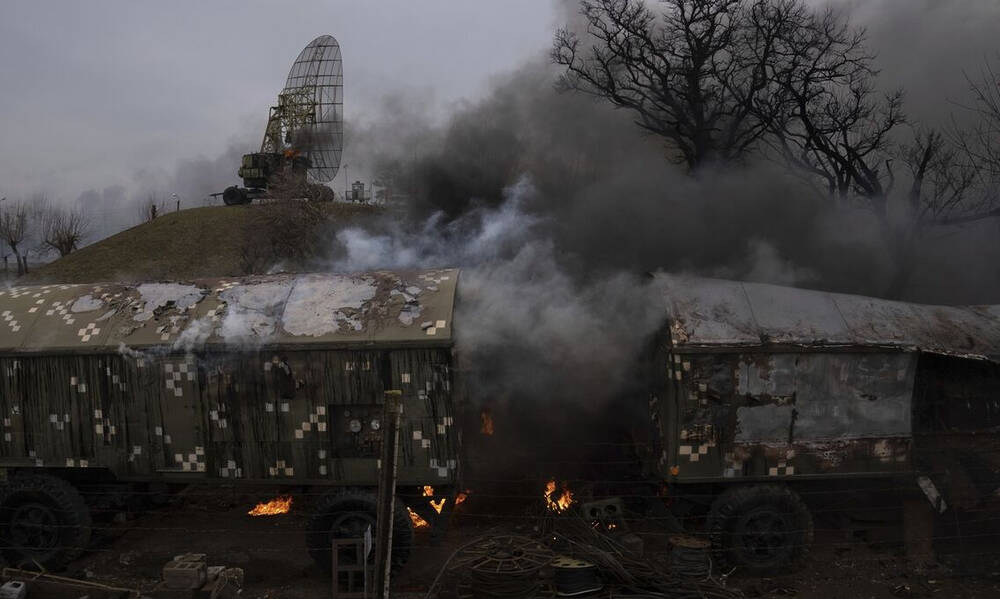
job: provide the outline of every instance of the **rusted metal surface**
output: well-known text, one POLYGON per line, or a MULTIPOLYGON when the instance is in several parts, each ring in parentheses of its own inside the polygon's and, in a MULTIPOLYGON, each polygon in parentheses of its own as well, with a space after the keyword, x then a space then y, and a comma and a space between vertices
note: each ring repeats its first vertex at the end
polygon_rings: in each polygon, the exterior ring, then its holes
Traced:
POLYGON ((0 413, 3 417, 0 467, 106 468, 124 480, 161 477, 237 479, 342 484, 375 484, 381 434, 382 394, 388 388, 403 392, 399 478, 401 484, 446 484, 454 481, 458 466, 452 390, 451 319, 456 271, 424 271, 415 273, 259 277, 238 281, 169 285, 155 289, 93 286, 50 286, 4 290, 0 306, 13 317, 0 323, 14 335, 0 334, 0 413))
POLYGON ((666 443, 662 466, 676 466, 678 480, 698 478, 781 477, 800 475, 826 475, 899 471, 910 466, 910 417, 915 358, 912 354, 897 353, 701 354, 673 354, 669 362, 671 396, 675 399, 674 417, 660 422, 665 435, 675 441, 666 443))
POLYGON ((893 348, 1000 361, 1000 306, 949 307, 914 304, 857 296, 762 284, 659 274, 655 281, 661 286, 669 323, 670 342, 677 351, 717 350, 724 347, 737 349, 786 345, 810 348, 893 348))
MULTIPOLYGON (((652 422, 660 437, 652 446, 659 456, 658 471, 666 479, 680 482, 750 478, 836 477, 941 470, 941 460, 949 460, 947 470, 956 471, 958 462, 968 463, 975 450, 958 455, 955 448, 973 445, 983 450, 996 444, 1000 414, 1000 306, 958 307, 929 306, 760 284, 658 275, 667 308, 667 327, 655 358, 658 378, 650 404, 652 422), (944 433, 963 433, 966 443, 942 442, 944 433)), ((996 472, 996 464, 991 462, 975 471, 996 472)))

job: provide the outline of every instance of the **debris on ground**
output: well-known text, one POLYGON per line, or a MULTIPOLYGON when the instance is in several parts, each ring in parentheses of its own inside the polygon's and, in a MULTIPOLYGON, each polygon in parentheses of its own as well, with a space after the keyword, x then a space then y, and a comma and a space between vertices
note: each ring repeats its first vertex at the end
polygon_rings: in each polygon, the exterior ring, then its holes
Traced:
POLYGON ((740 592, 725 588, 724 582, 711 577, 711 566, 700 568, 695 566, 709 561, 708 542, 696 538, 678 539, 674 547, 682 546, 687 555, 676 562, 686 568, 673 571, 643 557, 643 540, 638 534, 607 526, 606 520, 586 518, 587 510, 564 510, 543 516, 531 535, 513 535, 501 529, 495 529, 460 546, 447 560, 426 594, 425 599, 481 597, 516 599, 534 597, 571 596, 591 596, 605 589, 616 597, 640 597, 654 599, 734 599, 741 596, 740 592))
POLYGON ((242 569, 219 566, 208 566, 205 554, 187 553, 176 556, 162 568, 162 581, 149 593, 153 599, 234 599, 239 596, 243 583, 244 574, 242 569))
POLYGON ((61 576, 12 568, 4 568, 0 573, 3 583, 0 587, 0 599, 77 599, 84 597, 91 599, 140 599, 140 592, 134 589, 120 588, 89 580, 82 580, 61 576))

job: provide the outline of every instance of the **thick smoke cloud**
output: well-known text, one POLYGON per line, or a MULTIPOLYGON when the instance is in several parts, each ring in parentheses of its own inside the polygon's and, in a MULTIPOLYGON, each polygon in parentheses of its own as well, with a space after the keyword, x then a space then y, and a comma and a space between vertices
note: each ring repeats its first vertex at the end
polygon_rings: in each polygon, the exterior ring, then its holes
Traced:
MULTIPOLYGON (((696 179, 672 165, 662 143, 639 132, 628 114, 589 97, 555 91, 556 70, 542 57, 496 80, 491 93, 479 101, 458 106, 449 120, 436 124, 403 95, 386 98, 383 117, 353 131, 350 151, 375 168, 377 178, 392 180, 406 214, 337 233, 333 268, 349 271, 388 267, 463 266, 458 311, 458 349, 464 367, 474 371, 480 394, 495 398, 568 398, 583 393, 597 406, 626 389, 641 351, 661 322, 662 306, 644 273, 661 270, 875 295, 884 291, 892 270, 886 244, 870 214, 854 207, 834 204, 775 163, 758 162, 735 168, 709 170, 696 179)), ((910 87, 911 113, 929 126, 949 125, 966 89, 960 70, 978 68, 990 28, 973 27, 970 34, 958 25, 978 16, 994 25, 1000 22, 994 6, 971 2, 953 14, 930 3, 882 2, 833 4, 852 13, 854 23, 869 27, 873 50, 886 57, 880 82, 887 89, 910 87), (925 34, 941 41, 930 45, 906 34, 907 24, 926 14, 938 16, 937 23, 920 25, 925 34), (940 50, 952 41, 964 50, 940 50)), ((919 267, 906 299, 942 303, 990 303, 1000 301, 995 223, 986 222, 927 240, 918 252, 919 267)), ((561 2, 566 22, 579 28, 575 1, 561 2)))
POLYGON ((546 235, 547 222, 523 209, 538 193, 529 180, 523 179, 504 191, 504 200, 499 206, 476 208, 447 223, 439 213, 416 228, 400 222, 387 222, 376 228, 348 228, 336 234, 341 253, 331 268, 341 271, 367 270, 380 267, 415 268, 430 266, 463 266, 460 277, 455 329, 461 365, 476 383, 476 396, 502 400, 529 397, 571 401, 585 388, 592 397, 609 397, 624 387, 644 340, 658 325, 662 314, 652 285, 638 273, 621 272, 592 276, 584 283, 575 279, 558 259, 556 244, 546 235))
POLYGON ((996 31, 1000 23, 1000 4, 992 0, 834 0, 831 5, 847 12, 854 23, 867 29, 870 48, 877 52, 881 86, 887 90, 902 88, 906 91, 907 114, 916 121, 938 127, 949 125, 953 117, 967 123, 971 115, 960 107, 971 103, 966 75, 978 77, 984 61, 998 59, 996 31))
MULTIPOLYGON (((849 206, 836 206, 773 164, 751 164, 741 169, 711 172, 695 182, 670 164, 661 142, 640 133, 627 112, 614 110, 600 100, 553 90, 557 70, 542 57, 496 80, 491 94, 481 101, 458 106, 449 121, 436 125, 413 110, 420 102, 388 101, 384 111, 387 117, 377 136, 360 130, 353 141, 367 152, 364 161, 395 177, 416 224, 439 211, 444 222, 483 206, 498 206, 503 200, 503 188, 528 175, 539 192, 523 208, 527 214, 545 219, 544 233, 573 273, 601 270, 640 272, 660 268, 877 295, 885 291, 891 269, 886 244, 869 214, 849 206)), ((968 118, 968 85, 962 70, 977 71, 993 46, 993 26, 1000 23, 1000 8, 990 2, 838 2, 813 2, 846 12, 854 24, 868 28, 870 48, 878 55, 879 83, 886 91, 904 87, 914 129, 943 128, 968 118)), ((905 297, 919 302, 1000 302, 996 273, 988 267, 999 254, 991 223, 983 223, 925 241, 919 252, 920 267, 905 297), (948 265, 964 263, 967 276, 948 265)), ((563 24, 582 28, 575 0, 559 1, 563 24)))
POLYGON ((493 94, 477 104, 462 106, 451 120, 439 127, 418 118, 404 118, 398 127, 404 141, 392 143, 393 138, 371 137, 362 141, 371 151, 369 161, 396 175, 411 194, 404 200, 412 227, 422 230, 454 226, 464 215, 505 203, 504 189, 527 176, 535 191, 525 197, 519 209, 533 220, 532 232, 554 244, 561 263, 576 278, 585 279, 589 273, 626 272, 637 274, 662 268, 791 284, 810 284, 857 292, 876 290, 887 269, 878 241, 862 215, 838 211, 775 165, 766 164, 709 173, 696 181, 672 164, 659 141, 641 134, 625 112, 613 110, 595 99, 556 91, 553 86, 556 70, 540 59, 497 81, 493 94))

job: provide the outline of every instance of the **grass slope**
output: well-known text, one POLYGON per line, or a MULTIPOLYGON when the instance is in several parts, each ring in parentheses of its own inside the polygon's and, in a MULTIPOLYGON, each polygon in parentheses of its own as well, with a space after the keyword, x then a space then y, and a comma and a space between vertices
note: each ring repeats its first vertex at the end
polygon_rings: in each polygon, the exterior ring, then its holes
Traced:
MULTIPOLYGON (((136 226, 85 247, 65 257, 40 267, 16 283, 76 283, 110 281, 130 282, 156 280, 172 280, 244 275, 241 259, 242 248, 255 241, 255 233, 261 222, 261 205, 245 205, 196 208, 161 215, 153 221, 136 226)), ((340 224, 373 212, 370 207, 337 203, 322 204, 332 222, 340 224)))

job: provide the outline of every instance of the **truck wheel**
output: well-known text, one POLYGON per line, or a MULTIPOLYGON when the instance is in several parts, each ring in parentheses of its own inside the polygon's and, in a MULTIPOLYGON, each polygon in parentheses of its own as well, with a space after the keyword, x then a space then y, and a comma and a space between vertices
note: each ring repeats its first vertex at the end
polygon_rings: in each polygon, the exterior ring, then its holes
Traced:
POLYGON ((223 191, 222 197, 225 205, 238 205, 248 203, 249 199, 245 191, 235 186, 230 186, 223 191))
MULTIPOLYGON (((373 495, 365 493, 331 493, 323 496, 306 526, 307 534, 307 546, 311 556, 323 571, 329 572, 332 566, 332 540, 336 538, 363 538, 367 526, 372 526, 373 535, 375 530, 377 498, 373 495)), ((392 568, 401 568, 408 559, 413 538, 413 533, 409 516, 400 499, 396 497, 393 523, 392 568)), ((353 555, 346 554, 339 556, 340 563, 344 563, 354 559, 353 555)), ((374 550, 369 557, 374 560, 374 550)))
POLYGON ((813 520, 808 508, 797 494, 784 485, 762 484, 734 487, 726 490, 714 501, 707 519, 707 528, 712 537, 713 555, 725 567, 734 567, 754 575, 776 574, 780 570, 793 569, 800 564, 813 540, 813 520))
POLYGON ((82 554, 89 543, 91 535, 91 513, 79 492, 68 481, 46 474, 31 474, 13 477, 0 491, 0 554, 9 565, 31 569, 58 570, 82 554))

